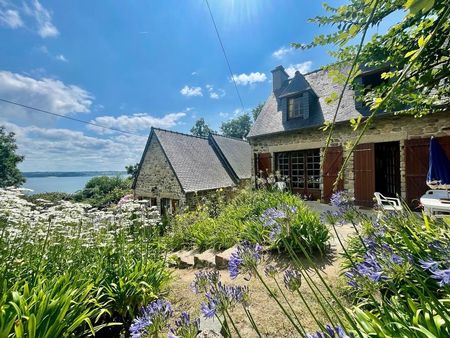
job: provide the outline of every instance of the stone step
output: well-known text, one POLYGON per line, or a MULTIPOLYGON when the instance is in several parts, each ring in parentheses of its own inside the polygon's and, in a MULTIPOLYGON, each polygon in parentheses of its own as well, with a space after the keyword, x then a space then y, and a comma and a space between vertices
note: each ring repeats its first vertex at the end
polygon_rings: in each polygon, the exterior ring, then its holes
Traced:
POLYGON ((194 257, 194 267, 197 268, 213 268, 216 266, 215 261, 216 253, 212 250, 207 250, 202 253, 195 254, 194 257))
POLYGON ((215 256, 215 265, 217 269, 226 269, 228 268, 228 264, 232 253, 237 250, 237 246, 234 246, 220 253, 217 253, 215 256))
POLYGON ((182 269, 190 268, 194 267, 194 263, 195 259, 194 259, 196 252, 193 250, 183 250, 176 252, 172 255, 175 257, 176 265, 176 267, 182 269))

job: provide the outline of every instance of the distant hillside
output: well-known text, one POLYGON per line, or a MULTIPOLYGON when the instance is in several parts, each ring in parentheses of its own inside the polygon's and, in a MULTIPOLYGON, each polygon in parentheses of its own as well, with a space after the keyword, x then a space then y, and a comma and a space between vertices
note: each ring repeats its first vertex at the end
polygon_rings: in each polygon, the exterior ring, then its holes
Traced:
POLYGON ((84 171, 82 172, 23 172, 24 176, 29 178, 36 177, 71 177, 92 176, 109 176, 122 175, 126 175, 126 171, 84 171))

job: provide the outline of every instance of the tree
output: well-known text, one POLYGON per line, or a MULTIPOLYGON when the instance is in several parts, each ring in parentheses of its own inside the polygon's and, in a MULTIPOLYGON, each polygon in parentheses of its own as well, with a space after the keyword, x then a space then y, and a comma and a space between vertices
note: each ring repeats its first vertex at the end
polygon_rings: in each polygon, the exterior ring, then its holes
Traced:
POLYGON ((261 112, 263 107, 264 107, 264 103, 259 103, 256 107, 252 109, 253 122, 254 120, 255 122, 257 118, 261 112))
POLYGON ((92 178, 88 181, 83 189, 74 194, 75 201, 88 203, 95 207, 103 208, 116 203, 124 196, 131 193, 131 182, 129 178, 122 178, 118 176, 111 177, 107 176, 99 176, 92 178))
MULTIPOLYGON (((298 48, 311 48, 316 46, 332 44, 338 48, 329 53, 338 60, 335 65, 350 67, 358 55, 354 70, 349 76, 351 84, 364 67, 386 68, 381 77, 387 80, 381 85, 366 92, 361 99, 374 110, 381 108, 385 111, 411 114, 419 116, 432 112, 447 111, 450 100, 450 33, 450 7, 447 0, 351 0, 346 4, 336 8, 325 4, 324 8, 329 14, 311 19, 311 21, 320 25, 329 25, 336 28, 330 34, 316 36, 311 44, 292 44, 298 48), (404 19, 392 25, 385 34, 373 34, 369 42, 356 43, 371 28, 376 28, 386 17, 395 12, 399 13, 405 10, 409 10, 404 19)), ((330 66, 331 74, 344 83, 346 76, 339 75, 335 66, 330 66)))
POLYGON ((131 176, 131 178, 135 179, 137 175, 139 167, 139 163, 135 163, 137 164, 125 166, 125 168, 127 172, 127 174, 131 176))
POLYGON ((249 132, 252 125, 251 116, 247 113, 225 122, 223 122, 220 128, 223 134, 223 135, 243 139, 249 132))
POLYGON ((192 127, 190 131, 192 135, 206 137, 211 133, 213 133, 215 132, 211 129, 209 127, 206 123, 204 119, 205 118, 201 118, 199 119, 198 119, 193 127, 192 127))
POLYGON ((17 147, 15 138, 15 134, 12 132, 6 132, 5 126, 0 126, 0 187, 19 186, 25 182, 25 178, 17 167, 18 164, 24 160, 24 157, 16 154, 17 147))

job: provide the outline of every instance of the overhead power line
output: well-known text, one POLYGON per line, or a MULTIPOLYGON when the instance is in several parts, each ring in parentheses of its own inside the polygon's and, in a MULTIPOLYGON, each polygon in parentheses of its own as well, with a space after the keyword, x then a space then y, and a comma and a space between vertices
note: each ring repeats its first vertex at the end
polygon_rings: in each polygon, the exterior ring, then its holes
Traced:
POLYGON ((218 30, 212 11, 209 4, 208 0, 205 0, 215 31, 222 50, 231 78, 234 84, 235 89, 239 100, 243 111, 245 111, 244 105, 241 96, 233 73, 231 67, 228 57, 218 30))
POLYGON ((143 136, 138 134, 110 127, 105 126, 95 123, 67 116, 42 109, 30 106, 16 102, 0 98, 0 101, 6 103, 35 111, 49 115, 59 117, 93 126, 121 133, 136 136, 143 136))

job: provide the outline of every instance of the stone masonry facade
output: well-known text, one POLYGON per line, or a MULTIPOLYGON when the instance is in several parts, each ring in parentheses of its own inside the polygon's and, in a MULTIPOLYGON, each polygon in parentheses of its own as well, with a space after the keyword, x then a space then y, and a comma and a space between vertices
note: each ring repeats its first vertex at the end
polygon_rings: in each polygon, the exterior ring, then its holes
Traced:
POLYGON ((155 197, 158 207, 160 207, 161 199, 165 198, 179 201, 181 206, 185 201, 185 195, 177 178, 174 173, 170 164, 166 157, 160 144, 156 137, 152 137, 149 147, 144 158, 142 168, 138 177, 136 187, 135 194, 141 197, 150 199, 155 197))
MULTIPOLYGON (((401 197, 405 198, 406 194, 405 161, 404 149, 405 145, 405 140, 422 138, 450 136, 450 112, 430 115, 420 118, 416 118, 409 116, 392 116, 376 119, 374 123, 370 126, 361 140, 360 144, 369 143, 390 142, 399 141, 400 145, 400 153, 401 197)), ((326 139, 328 134, 316 128, 309 128, 290 132, 256 137, 249 139, 253 154, 262 153, 272 153, 272 168, 276 169, 275 158, 274 153, 300 150, 315 149, 320 149, 322 158, 326 139)), ((349 151, 346 145, 349 142, 353 141, 360 131, 361 127, 355 132, 351 129, 350 124, 345 122, 336 125, 331 146, 342 145, 344 151, 343 156, 345 159, 349 151)), ((351 157, 345 170, 344 183, 344 189, 354 195, 353 157, 351 157)), ((253 155, 252 160, 252 168, 255 168, 255 159, 253 155)), ((320 188, 323 195, 323 184, 321 181, 320 188)), ((253 175, 252 180, 256 179, 253 175)))

